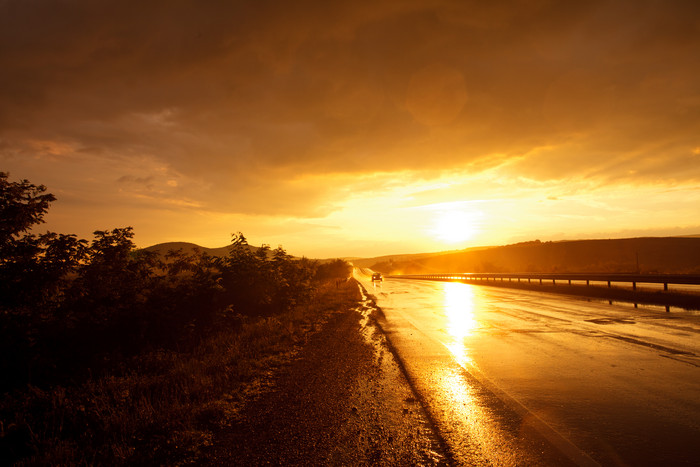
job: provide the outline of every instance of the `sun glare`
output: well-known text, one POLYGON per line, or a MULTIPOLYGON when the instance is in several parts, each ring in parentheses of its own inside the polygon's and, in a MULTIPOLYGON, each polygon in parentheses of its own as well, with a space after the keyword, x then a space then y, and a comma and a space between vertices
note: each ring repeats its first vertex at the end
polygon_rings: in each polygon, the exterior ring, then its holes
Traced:
POLYGON ((474 293, 472 287, 466 284, 445 282, 444 285, 444 305, 448 322, 448 333, 456 339, 460 340, 470 335, 478 325, 474 315, 475 301, 474 293))
POLYGON ((464 366, 473 362, 468 353, 464 339, 470 336, 475 329, 480 325, 475 318, 475 299, 472 286, 464 284, 448 282, 444 284, 444 306, 447 319, 447 331, 452 340, 446 344, 447 348, 451 351, 460 365, 464 366))
POLYGON ((462 242, 470 239, 475 236, 478 231, 479 220, 482 215, 482 212, 458 210, 450 210, 437 213, 434 223, 434 227, 430 230, 436 238, 444 242, 452 244, 462 242))

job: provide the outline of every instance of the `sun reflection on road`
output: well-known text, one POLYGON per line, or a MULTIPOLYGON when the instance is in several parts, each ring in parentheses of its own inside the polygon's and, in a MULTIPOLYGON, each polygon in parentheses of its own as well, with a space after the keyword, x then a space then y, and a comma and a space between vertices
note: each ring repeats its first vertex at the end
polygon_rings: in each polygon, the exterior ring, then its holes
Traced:
POLYGON ((468 354, 465 344, 465 338, 471 335, 476 328, 480 325, 475 318, 475 297, 473 287, 469 285, 460 283, 447 282, 442 285, 444 285, 444 306, 447 319, 447 331, 451 339, 446 345, 461 366, 474 365, 473 361, 468 354))
POLYGON ((536 460, 531 458, 518 448, 517 427, 504 425, 505 419, 498 413, 493 411, 485 401, 489 396, 479 385, 470 380, 462 370, 443 368, 435 372, 437 406, 441 413, 438 424, 451 445, 459 447, 455 450, 457 464, 466 465, 536 465, 536 460))
POLYGON ((472 285, 447 281, 443 286, 443 305, 446 322, 445 333, 446 340, 442 341, 461 368, 454 366, 442 368, 433 372, 433 390, 436 394, 437 406, 442 411, 438 421, 443 424, 442 431, 456 449, 456 463, 467 465, 536 465, 537 461, 519 447, 520 418, 504 417, 503 412, 494 409, 495 396, 472 376, 474 370, 480 374, 480 370, 470 354, 473 339, 478 339, 479 330, 486 324, 478 319, 484 309, 484 301, 479 289, 472 285))

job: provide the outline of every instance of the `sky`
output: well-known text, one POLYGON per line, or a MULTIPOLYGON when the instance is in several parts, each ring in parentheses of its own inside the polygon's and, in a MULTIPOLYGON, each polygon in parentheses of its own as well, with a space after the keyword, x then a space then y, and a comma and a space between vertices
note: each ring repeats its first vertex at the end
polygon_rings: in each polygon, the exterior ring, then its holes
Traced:
POLYGON ((282 245, 290 254, 318 258, 428 252, 525 241, 700 234, 700 1, 568 1, 528 0, 498 1, 403 0, 399 1, 0 0, 0 171, 45 186, 57 197, 41 228, 91 239, 93 231, 133 225, 138 247, 171 241, 188 241, 207 247, 224 247, 239 230, 254 244, 282 245))

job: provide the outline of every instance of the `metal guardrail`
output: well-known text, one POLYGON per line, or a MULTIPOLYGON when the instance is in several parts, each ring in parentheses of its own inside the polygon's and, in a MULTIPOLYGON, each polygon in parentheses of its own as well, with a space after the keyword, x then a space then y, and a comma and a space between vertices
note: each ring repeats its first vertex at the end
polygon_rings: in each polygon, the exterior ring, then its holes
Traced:
POLYGON ((639 283, 646 283, 663 284, 666 292, 669 284, 694 285, 700 285, 700 275, 670 274, 600 274, 578 273, 462 273, 453 274, 444 273, 442 274, 402 275, 387 275, 386 277, 394 278, 424 280, 469 282, 482 281, 511 281, 516 280, 520 282, 525 280, 528 282, 537 281, 541 284, 546 281, 556 285, 557 281, 567 281, 569 285, 573 281, 586 282, 587 286, 591 282, 607 282, 607 287, 612 287, 612 283, 631 283, 634 291, 639 283))

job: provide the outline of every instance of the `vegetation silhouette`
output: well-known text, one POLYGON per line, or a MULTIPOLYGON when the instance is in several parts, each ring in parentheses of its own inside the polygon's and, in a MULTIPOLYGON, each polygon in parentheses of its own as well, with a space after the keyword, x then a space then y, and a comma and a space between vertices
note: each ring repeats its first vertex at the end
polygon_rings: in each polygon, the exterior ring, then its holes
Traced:
MULTIPOLYGON (((352 266, 341 260, 323 264, 304 258, 294 259, 281 247, 271 250, 267 244, 253 252, 242 232, 233 235, 231 252, 226 257, 213 257, 201 252, 170 251, 164 256, 135 248, 132 227, 95 231, 91 242, 70 234, 32 233, 56 198, 43 187, 26 181, 10 182, 7 173, 0 172, 0 371, 4 377, 0 381, 0 457, 10 463, 36 454, 56 437, 70 439, 88 434, 110 438, 103 421, 86 415, 83 403, 66 403, 66 388, 93 387, 95 381, 133 375, 134 366, 148 369, 155 355, 168 355, 169 368, 225 335, 228 352, 238 339, 249 340, 240 345, 248 349, 274 348, 275 342, 257 344, 251 341, 263 338, 266 330, 273 341, 287 327, 286 335, 296 335, 292 324, 306 318, 289 318, 293 310, 308 307, 324 283, 349 276, 352 266), (73 417, 66 416, 67 407, 73 407, 73 417), (61 416, 60 426, 55 426, 55 417, 61 416), (64 411, 57 415, 57 405, 64 411)), ((110 464, 121 456, 92 453, 110 464)), ((175 399, 188 396, 174 394, 175 399)), ((261 357, 254 351, 251 358, 261 357)), ((136 459, 125 454, 124 459, 136 459)))

